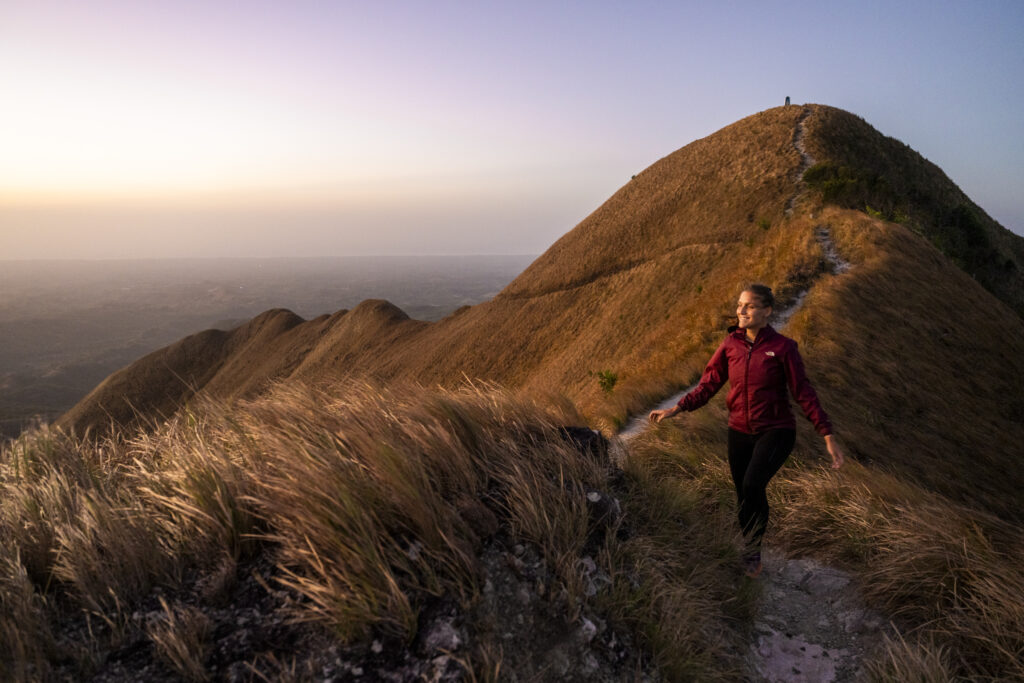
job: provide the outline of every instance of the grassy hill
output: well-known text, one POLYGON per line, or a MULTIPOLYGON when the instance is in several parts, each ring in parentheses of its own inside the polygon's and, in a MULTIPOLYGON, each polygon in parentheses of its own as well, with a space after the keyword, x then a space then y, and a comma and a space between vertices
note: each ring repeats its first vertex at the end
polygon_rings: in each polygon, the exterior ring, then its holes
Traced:
MULTIPOLYGON (((266 378, 315 376, 327 372, 368 374, 385 378, 402 377, 449 384, 481 375, 508 384, 570 391, 586 403, 588 413, 607 420, 625 415, 625 406, 607 406, 590 371, 613 370, 622 379, 618 399, 631 391, 659 393, 682 379, 668 379, 688 351, 712 343, 735 290, 746 276, 772 280, 779 287, 793 291, 817 269, 819 256, 810 237, 787 231, 763 229, 781 222, 784 202, 794 194, 793 174, 800 161, 790 142, 799 108, 764 111, 682 149, 645 170, 548 251, 492 301, 465 309, 431 325, 406 323, 403 316, 372 302, 288 329, 288 352, 273 355, 259 342, 247 341, 269 312, 220 340, 213 350, 205 338, 182 342, 200 347, 189 353, 197 365, 215 369, 217 392, 237 394, 241 383, 266 378), (236 375, 219 354, 246 354, 256 374, 236 375), (645 386, 656 376, 662 376, 659 387, 645 386)), ((77 430, 99 427, 107 414, 120 424, 163 403, 166 382, 150 394, 131 377, 153 365, 178 367, 170 349, 152 355, 115 376, 60 421, 61 426, 77 430)), ((168 389, 187 398, 211 376, 186 374, 168 389)), ((633 408, 643 406, 646 396, 637 396, 633 408)))
MULTIPOLYGON (((9 551, 8 637, 28 623, 41 635, 21 639, 20 663, 49 667, 56 594, 112 620, 110 630, 137 634, 173 660, 167 638, 108 615, 152 596, 152 586, 231 582, 263 560, 303 617, 330 628, 349 647, 377 636, 410 640, 436 627, 437 599, 448 595, 475 648, 461 655, 479 677, 530 676, 517 662, 541 645, 515 635, 505 648, 484 626, 502 616, 484 612, 487 581, 473 573, 495 545, 537 553, 533 573, 515 569, 546 597, 536 623, 607 623, 635 670, 660 672, 672 680, 736 677, 752 595, 736 590, 729 479, 724 466, 724 395, 702 410, 639 438, 615 465, 587 466, 556 438, 558 423, 586 422, 611 434, 626 418, 694 381, 723 334, 744 282, 771 284, 783 303, 803 302, 783 332, 797 340, 818 392, 854 462, 838 476, 821 476, 821 440, 800 423, 796 454, 771 495, 781 523, 770 541, 842 563, 863 576, 870 602, 892 619, 899 635, 869 665, 878 678, 1019 677, 1022 614, 1005 592, 1024 588, 1020 551, 1024 477, 1014 460, 1024 437, 1019 379, 1024 373, 1024 340, 1018 264, 1024 241, 987 220, 940 170, 846 112, 812 104, 763 111, 686 146, 637 175, 493 299, 433 323, 417 322, 383 300, 306 321, 284 310, 269 311, 235 330, 191 336, 114 374, 56 424, 89 440, 44 431, 25 437, 5 453, 4 538, 9 551), (611 491, 625 512, 602 537, 575 491, 611 491), (122 554, 155 559, 114 580, 103 558, 122 554), (816 234, 824 228, 851 269, 834 275, 816 234), (149 539, 142 552, 115 545, 133 534, 149 539), (507 388, 463 393, 467 382, 496 382, 507 388)), ((158 622, 185 631, 199 606, 179 589, 158 622)), ((612 672, 616 650, 587 651, 612 672)), ((574 642, 570 630, 546 640, 574 642)), ((312 635, 288 632, 307 645, 312 635)))
MULTIPOLYGON (((922 484, 963 501, 983 489, 991 511, 1020 518, 1013 491, 1024 482, 1024 474, 1004 471, 1001 455, 1024 435, 1016 419, 1022 400, 1012 380, 1020 375, 1023 343, 1015 266, 992 282, 1000 301, 939 250, 927 235, 951 228, 927 222, 948 207, 966 201, 940 170, 842 110, 815 105, 772 109, 739 121, 662 159, 638 175, 540 257, 493 300, 461 310, 437 323, 416 322, 385 301, 368 301, 349 311, 305 321, 285 311, 269 311, 231 332, 204 332, 152 354, 109 378, 56 424, 77 432, 128 423, 137 416, 167 415, 196 393, 223 398, 253 395, 273 380, 352 376, 456 386, 466 378, 482 378, 532 393, 565 393, 591 423, 612 433, 626 418, 695 380, 731 318, 734 298, 746 281, 772 285, 783 302, 809 290, 804 307, 787 331, 801 343, 818 387, 855 456, 918 478, 922 484), (876 181, 900 200, 912 219, 895 223, 863 210, 841 208, 815 182, 800 183, 801 156, 793 142, 799 121, 806 150, 820 161, 805 174, 840 162, 859 169, 870 159, 886 178, 905 178, 906 185, 876 181), (852 271, 831 276, 814 230, 827 227, 852 271), (969 457, 977 476, 964 478, 940 465, 958 463, 969 457)), ((997 226, 989 226, 1012 256, 1024 241, 997 226)))

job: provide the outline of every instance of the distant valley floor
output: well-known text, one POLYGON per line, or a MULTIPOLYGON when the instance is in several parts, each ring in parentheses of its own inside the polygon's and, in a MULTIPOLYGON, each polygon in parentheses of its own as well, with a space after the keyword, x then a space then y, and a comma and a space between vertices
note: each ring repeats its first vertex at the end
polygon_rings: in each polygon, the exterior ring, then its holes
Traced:
POLYGON ((494 296, 536 258, 532 255, 505 256, 408 256, 317 259, 211 259, 127 261, 6 262, 0 279, 0 436, 13 438, 37 420, 50 421, 66 411, 106 377, 144 355, 188 335, 210 328, 229 329, 270 308, 286 308, 306 318, 353 307, 367 298, 385 298, 394 302, 413 318, 434 321, 462 306, 473 305, 494 296))

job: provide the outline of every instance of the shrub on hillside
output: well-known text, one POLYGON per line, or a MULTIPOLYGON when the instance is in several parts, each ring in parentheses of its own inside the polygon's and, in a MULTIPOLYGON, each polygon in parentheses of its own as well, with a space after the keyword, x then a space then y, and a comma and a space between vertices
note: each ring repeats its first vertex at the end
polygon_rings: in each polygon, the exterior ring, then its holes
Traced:
POLYGON ((603 392, 608 393, 612 392, 618 380, 618 374, 610 370, 603 370, 596 373, 599 385, 603 392))

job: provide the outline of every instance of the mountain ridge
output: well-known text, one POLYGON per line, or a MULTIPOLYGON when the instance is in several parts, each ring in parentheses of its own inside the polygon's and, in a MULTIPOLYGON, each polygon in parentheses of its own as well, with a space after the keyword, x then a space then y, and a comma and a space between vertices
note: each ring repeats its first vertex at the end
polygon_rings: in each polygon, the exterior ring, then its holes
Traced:
MULTIPOLYGON (((824 349, 831 363, 843 364, 831 335, 836 328, 865 356, 860 361, 868 375, 905 381, 898 367, 873 357, 861 342, 879 334, 865 325, 849 325, 843 311, 890 326, 888 296, 916 299, 914 279, 895 277, 904 271, 943 296, 951 324, 955 310, 973 309, 973 329, 988 329, 995 318, 1016 329, 1022 318, 999 307, 1016 306, 1014 269, 1008 269, 1005 302, 984 290, 928 234, 927 218, 964 203, 947 177, 903 144, 881 135, 855 115, 820 104, 770 109, 745 118, 666 156, 638 174, 529 266, 495 298, 431 323, 414 321, 387 301, 369 300, 352 309, 306 321, 284 311, 270 311, 221 337, 197 337, 184 348, 172 345, 113 375, 56 424, 71 431, 102 430, 102 421, 129 424, 147 415, 166 415, 198 392, 227 400, 252 396, 275 382, 357 376, 385 382, 400 380, 454 387, 466 379, 494 381, 526 393, 566 393, 592 423, 612 433, 632 416, 695 380, 726 326, 736 292, 749 280, 773 285, 781 305, 808 296, 786 332, 799 340, 826 402, 840 405, 837 415, 856 457, 869 458, 880 444, 857 404, 844 401, 851 388, 862 404, 891 405, 892 399, 879 389, 858 388, 853 374, 843 378, 818 360, 824 349), (849 164, 864 166, 865 150, 883 148, 890 163, 884 177, 899 177, 900 163, 918 168, 907 198, 885 210, 906 212, 887 222, 873 206, 850 209, 851 197, 895 196, 896 181, 838 177, 838 184, 818 183, 815 169, 831 168, 841 161, 836 150, 856 140, 849 164), (816 232, 829 229, 840 253, 855 266, 851 273, 833 274, 816 232), (866 263, 899 263, 878 277, 891 280, 891 293, 861 294, 874 272, 866 263), (923 194, 926 187, 954 197, 944 204, 923 194), (600 375, 615 378, 610 391, 597 382, 600 375), (162 366, 174 370, 170 389, 162 366)), ((959 448, 959 430, 943 424, 939 440, 920 435, 929 448, 959 448)), ((973 404, 979 415, 1002 410, 1000 402, 981 387, 973 404)), ((979 356, 1016 359, 1024 354, 992 344, 975 349, 979 356)), ((961 500, 968 493, 935 477, 929 484, 961 500)), ((1016 479, 1010 476, 992 497, 1002 515, 1013 507, 997 501, 1016 479)), ((979 448, 1001 448, 1002 439, 978 435, 979 448)), ((998 367, 983 372, 991 386, 1003 386, 998 367)), ((911 455, 892 456, 899 466, 916 473, 911 455)), ((957 390, 938 374, 933 381, 947 393, 957 390)), ((1005 247, 1011 261, 1024 239, 1005 247)), ((933 355, 948 357, 937 336, 933 355)), ((1003 236, 985 243, 1001 250, 1003 236)), ((896 338, 882 345, 904 345, 896 338)), ((926 305, 916 315, 929 316, 926 305)))

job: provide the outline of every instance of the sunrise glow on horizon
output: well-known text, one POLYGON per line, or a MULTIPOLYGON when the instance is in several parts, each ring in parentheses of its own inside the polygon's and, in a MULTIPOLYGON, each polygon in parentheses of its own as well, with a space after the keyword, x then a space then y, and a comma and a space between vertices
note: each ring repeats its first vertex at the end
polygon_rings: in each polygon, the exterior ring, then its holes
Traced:
POLYGON ((0 258, 67 258, 346 253, 540 253, 640 170, 674 150, 745 116, 782 103, 783 97, 838 106, 862 116, 882 132, 903 140, 944 169, 974 200, 1010 230, 1024 233, 1024 127, 1017 114, 1024 105, 1024 54, 1017 39, 1024 28, 1024 7, 1017 3, 877 3, 836 10, 808 2, 706 8, 702 4, 512 3, 484 7, 474 3, 169 2, 6 0, 0 8, 0 258))

